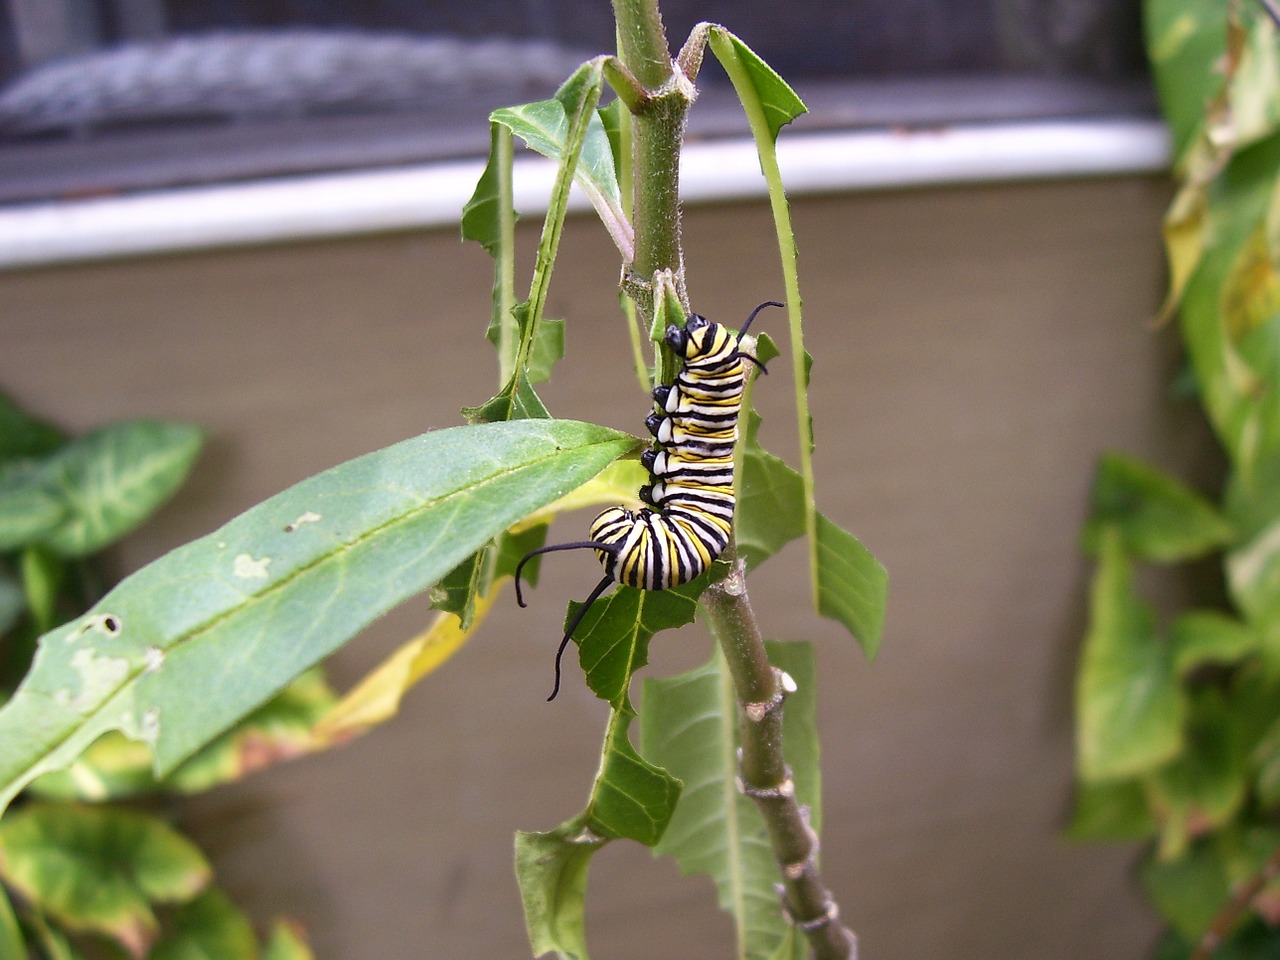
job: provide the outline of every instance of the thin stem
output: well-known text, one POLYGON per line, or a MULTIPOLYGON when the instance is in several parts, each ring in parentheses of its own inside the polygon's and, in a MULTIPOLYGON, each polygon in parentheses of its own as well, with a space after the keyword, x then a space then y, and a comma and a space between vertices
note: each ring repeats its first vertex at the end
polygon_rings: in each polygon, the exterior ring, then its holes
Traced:
POLYGON ((783 705, 787 694, 795 689, 791 678, 775 670, 769 662, 747 593, 744 564, 735 556, 730 574, 707 589, 702 598, 710 626, 726 657, 740 706, 741 778, 743 792, 755 803, 764 821, 771 846, 782 873, 781 897, 788 915, 806 937, 815 960, 857 960, 857 939, 839 920, 838 906, 823 884, 817 868, 817 839, 808 822, 808 811, 798 803, 782 750, 783 705))

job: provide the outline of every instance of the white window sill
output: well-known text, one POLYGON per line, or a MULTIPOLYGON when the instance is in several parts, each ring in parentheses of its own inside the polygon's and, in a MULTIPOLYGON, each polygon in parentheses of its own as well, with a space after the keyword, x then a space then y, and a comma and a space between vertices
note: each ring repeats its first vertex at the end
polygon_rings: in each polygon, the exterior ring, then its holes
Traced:
MULTIPOLYGON (((120 196, 0 206, 0 270, 108 258, 282 242, 455 225, 484 164, 476 160, 164 190, 120 196)), ((791 196, 936 185, 1161 173, 1170 167, 1169 139, 1163 124, 1150 119, 1076 120, 980 124, 898 132, 883 130, 781 135, 778 160, 791 196)), ((754 147, 748 139, 690 143, 682 167, 682 198, 688 204, 763 197, 765 189, 754 147)), ((527 217, 543 212, 554 168, 542 158, 522 157, 515 168, 516 209, 527 217)), ((579 210, 587 205, 579 195, 572 201, 579 210)))

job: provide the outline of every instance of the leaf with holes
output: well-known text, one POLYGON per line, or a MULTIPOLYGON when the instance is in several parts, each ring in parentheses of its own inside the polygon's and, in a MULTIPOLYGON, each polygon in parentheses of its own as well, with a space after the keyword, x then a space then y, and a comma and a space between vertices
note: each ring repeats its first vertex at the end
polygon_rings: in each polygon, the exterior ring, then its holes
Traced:
POLYGON ((610 840, 627 838, 653 847, 666 830, 680 794, 681 783, 664 770, 638 755, 628 740, 629 716, 617 710, 612 711, 602 751, 602 760, 585 810, 553 831, 542 833, 518 832, 516 842, 516 867, 530 943, 536 956, 552 950, 567 958, 587 958, 583 925, 585 889, 590 858, 610 840))
MULTIPOLYGON (((609 595, 596 601, 575 630, 574 637, 579 646, 579 661, 586 675, 588 685, 597 696, 611 704, 617 710, 633 713, 629 697, 632 674, 647 664, 648 643, 657 632, 685 625, 693 621, 698 596, 710 580, 709 572, 687 584, 661 591, 646 591, 620 585, 609 595)), ((580 604, 572 603, 566 618, 566 627, 580 609, 580 604)))
POLYGON ((389 609, 430 586, 496 534, 568 492, 633 448, 635 439, 605 428, 571 421, 531 420, 437 431, 389 447, 321 473, 258 505, 214 533, 181 547, 128 577, 85 615, 44 636, 30 673, 0 713, 0 810, 32 778, 67 765, 106 730, 117 729, 154 746, 157 772, 162 776, 389 609))
MULTIPOLYGON (((715 882, 721 907, 734 917, 740 956, 754 960, 768 960, 786 939, 788 926, 781 913, 774 885, 780 878, 763 822, 754 804, 737 790, 738 707, 723 655, 717 650, 710 663, 675 678, 645 681, 641 717, 642 752, 685 782, 680 803, 655 852, 674 857, 684 873, 705 873, 715 882)), ((814 714, 814 665, 811 645, 799 643, 768 643, 770 660, 797 680, 797 691, 786 700, 783 722, 784 750, 791 767, 799 801, 810 806, 814 830, 821 827, 820 787, 814 714)))

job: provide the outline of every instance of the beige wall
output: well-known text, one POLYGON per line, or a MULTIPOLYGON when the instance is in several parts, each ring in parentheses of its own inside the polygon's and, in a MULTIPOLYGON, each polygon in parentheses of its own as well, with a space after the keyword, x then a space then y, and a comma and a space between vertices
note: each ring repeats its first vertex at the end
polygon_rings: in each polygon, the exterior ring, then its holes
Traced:
MULTIPOLYGON (((1213 478, 1218 460, 1194 411, 1171 405, 1166 387, 1176 365, 1173 335, 1148 326, 1162 288, 1158 227, 1167 187, 1151 179, 1119 179, 806 199, 795 205, 814 372, 819 502, 827 514, 862 537, 892 574, 887 630, 880 661, 869 667, 841 629, 809 613, 802 552, 793 547, 754 576, 751 591, 768 634, 819 642, 827 826, 823 854, 829 880, 869 959, 1138 956, 1156 925, 1129 885, 1133 849, 1071 847, 1060 839, 1071 782, 1071 676, 1081 633, 1088 571, 1076 544, 1094 457, 1117 446, 1199 479, 1213 478)), ((409 435, 458 422, 457 408, 489 397, 496 373, 486 341, 488 260, 449 231, 32 271, 0 276, 0 384, 32 409, 75 430, 141 413, 194 420, 207 426, 211 441, 189 488, 117 556, 130 569, 309 473, 409 435)), ((223 882, 261 918, 280 912, 302 918, 325 959, 527 956, 510 859, 513 830, 550 828, 579 809, 593 772, 604 710, 574 681, 555 704, 544 703, 564 599, 582 596, 597 577, 589 559, 552 562, 529 611, 505 602, 481 637, 414 693, 398 721, 346 749, 285 767, 185 804, 184 817, 213 854, 223 882)), ((552 289, 550 313, 569 317, 569 352, 545 397, 556 413, 640 431, 646 403, 627 371, 627 343, 613 303, 617 264, 597 224, 572 220, 552 289)), ((606 960, 730 956, 730 926, 703 880, 687 880, 637 846, 613 845, 593 865, 588 927, 595 955, 606 960)), ((699 311, 729 322, 782 291, 764 205, 689 209, 686 224, 691 293, 699 311)), ((332 660, 332 677, 346 686, 427 618, 427 603, 418 599, 378 624, 332 660)), ((650 674, 670 674, 706 658, 708 638, 694 628, 655 640, 650 674)), ((759 387, 771 447, 792 455, 785 363, 759 387)), ((578 537, 587 518, 569 518, 561 536, 578 537)), ((780 315, 761 315, 762 330, 780 326, 780 315)))

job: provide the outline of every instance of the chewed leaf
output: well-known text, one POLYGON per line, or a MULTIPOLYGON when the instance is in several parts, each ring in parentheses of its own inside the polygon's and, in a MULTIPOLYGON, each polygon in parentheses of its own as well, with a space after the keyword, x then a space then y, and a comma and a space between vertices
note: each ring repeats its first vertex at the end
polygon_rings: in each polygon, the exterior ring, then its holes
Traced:
POLYGON ((546 833, 518 832, 516 838, 516 873, 522 899, 529 942, 536 957, 553 951, 564 960, 587 960, 584 924, 584 902, 590 857, 607 841, 583 830, 582 823, 571 821, 556 830, 546 833))
POLYGON ((784 461, 764 450, 758 440, 760 416, 749 409, 742 444, 742 465, 738 501, 735 511, 735 538, 740 554, 751 569, 781 550, 783 546, 805 534, 805 498, 803 481, 800 475, 784 461))
POLYGON ((516 841, 516 865, 530 943, 536 956, 555 950, 562 958, 587 958, 583 923, 586 877, 591 856, 611 839, 627 838, 652 846, 661 838, 674 812, 681 789, 680 781, 638 755, 628 740, 629 716, 615 710, 611 715, 602 751, 600 766, 585 811, 548 833, 518 833, 516 841))
POLYGON ((489 156, 484 170, 471 197, 464 206, 461 218, 462 239, 478 242, 494 259, 499 256, 504 231, 508 220, 514 221, 516 215, 510 206, 509 167, 511 162, 509 133, 499 124, 491 123, 491 142, 489 156))
MULTIPOLYGON (((708 664, 674 678, 645 681, 642 705, 642 750, 684 782, 683 797, 656 852, 674 857, 684 873, 705 873, 717 886, 720 906, 733 915, 744 959, 769 960, 787 943, 788 930, 774 888, 780 877, 763 822, 754 804, 737 789, 738 709, 724 657, 718 650, 708 664)), ((814 830, 821 829, 820 791, 815 720, 813 652, 808 644, 770 643, 770 660, 797 680, 797 691, 787 699, 784 709, 784 750, 791 768, 799 802, 809 806, 814 830)))
POLYGON ((747 111, 760 110, 774 140, 782 127, 808 111, 801 99, 771 67, 735 35, 722 27, 716 26, 710 29, 708 40, 713 52, 733 81, 739 97, 747 111))
MULTIPOLYGON (((705 574, 687 584, 662 591, 648 591, 620 586, 607 596, 596 601, 574 633, 580 648, 579 656, 589 687, 617 710, 632 713, 629 697, 631 676, 647 663, 648 644, 655 633, 692 622, 696 608, 697 598, 710 578, 705 574)), ((572 604, 566 621, 576 615, 578 604, 572 604)))
POLYGON ((874 659, 882 637, 888 586, 888 575, 884 568, 858 540, 819 513, 817 517, 818 611, 821 615, 842 623, 858 642, 868 659, 874 659))
POLYGON ((325 471, 256 506, 219 530, 166 555, 126 579, 85 615, 44 637, 32 668, 13 698, 0 711, 0 810, 34 777, 66 765, 101 734, 114 728, 154 746, 158 774, 164 774, 387 610, 424 590, 503 529, 576 487, 633 446, 634 439, 605 428, 571 421, 539 420, 456 428, 429 433, 325 471), (194 688, 208 693, 193 699, 194 688))

